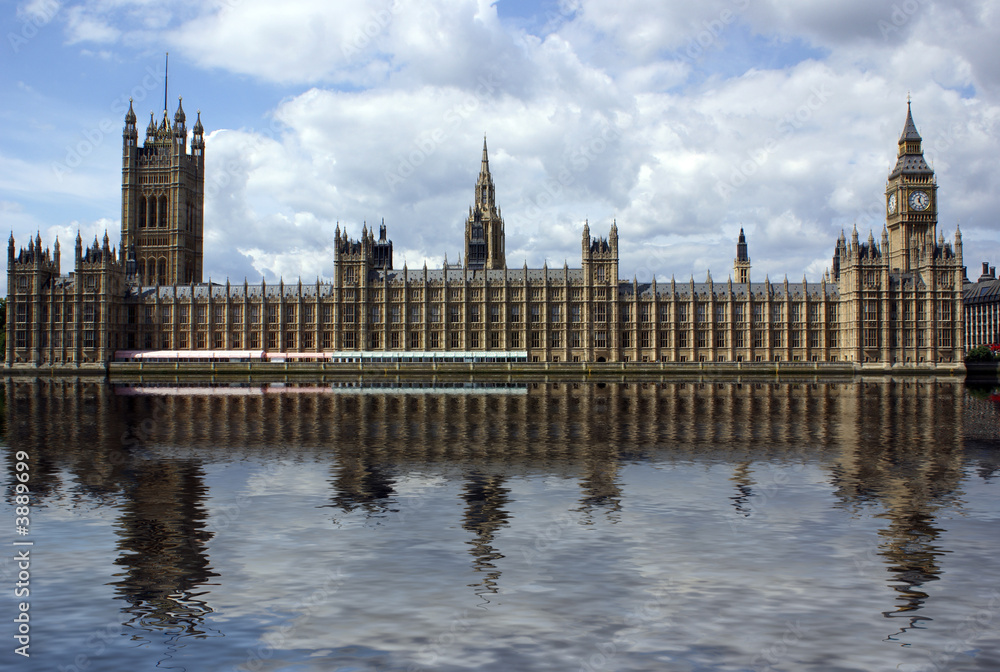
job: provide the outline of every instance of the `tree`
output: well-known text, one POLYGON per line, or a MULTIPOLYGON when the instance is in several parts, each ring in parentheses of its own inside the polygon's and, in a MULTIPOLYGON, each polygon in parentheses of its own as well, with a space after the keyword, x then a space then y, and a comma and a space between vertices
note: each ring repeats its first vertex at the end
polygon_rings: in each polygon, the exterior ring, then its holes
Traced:
POLYGON ((994 357, 990 346, 982 345, 971 349, 966 356, 966 362, 994 362, 994 357))

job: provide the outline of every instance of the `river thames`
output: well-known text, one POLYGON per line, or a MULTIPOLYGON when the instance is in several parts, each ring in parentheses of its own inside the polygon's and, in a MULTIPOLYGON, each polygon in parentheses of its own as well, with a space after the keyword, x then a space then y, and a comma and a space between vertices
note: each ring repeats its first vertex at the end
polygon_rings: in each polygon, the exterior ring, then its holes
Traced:
POLYGON ((30 670, 344 671, 491 670, 611 671, 923 671, 1000 670, 1000 401, 987 390, 947 381, 576 383, 378 387, 320 384, 196 386, 7 379, 4 388, 2 452, 7 550, 0 565, 4 635, 0 661, 30 670), (16 654, 21 603, 27 604, 30 659, 16 654), (28 473, 29 505, 18 512, 20 473, 28 473), (19 581, 18 552, 30 554, 30 581, 19 581), (26 513, 27 534, 16 534, 15 519, 26 513))

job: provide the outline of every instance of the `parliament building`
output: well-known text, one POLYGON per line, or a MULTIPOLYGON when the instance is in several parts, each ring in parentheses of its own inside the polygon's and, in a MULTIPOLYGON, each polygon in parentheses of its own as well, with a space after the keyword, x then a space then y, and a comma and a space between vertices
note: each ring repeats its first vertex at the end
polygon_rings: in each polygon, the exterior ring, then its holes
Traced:
POLYGON ((222 283, 203 281, 205 142, 200 113, 189 137, 184 110, 179 103, 171 125, 166 109, 159 123, 152 117, 140 147, 135 114, 130 105, 123 131, 121 236, 114 246, 107 235, 86 245, 77 235, 68 274, 64 274, 59 240, 50 251, 38 236, 19 248, 9 239, 6 368, 96 367, 141 355, 182 358, 214 353, 311 361, 348 361, 377 356, 381 362, 492 356, 528 362, 849 362, 860 368, 922 367, 961 368, 964 354, 962 295, 964 274, 961 233, 950 243, 937 230, 938 191, 909 108, 885 191, 886 222, 880 237, 841 234, 834 247, 832 264, 819 282, 752 281, 749 246, 742 230, 736 245, 733 274, 727 281, 638 282, 619 277, 619 228, 612 222, 605 236, 593 236, 588 223, 583 226, 579 267, 508 268, 505 252, 505 232, 484 141, 481 166, 465 228, 465 253, 462 263, 422 269, 396 268, 386 226, 364 227, 358 240, 338 228, 333 236, 335 272, 332 282, 222 283))

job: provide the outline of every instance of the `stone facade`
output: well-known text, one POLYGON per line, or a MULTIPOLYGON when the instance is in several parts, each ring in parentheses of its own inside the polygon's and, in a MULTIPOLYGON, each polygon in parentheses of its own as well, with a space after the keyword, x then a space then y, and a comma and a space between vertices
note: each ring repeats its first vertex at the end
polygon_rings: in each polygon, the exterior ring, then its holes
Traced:
POLYGON ((837 240, 831 269, 817 282, 752 282, 748 241, 741 230, 731 279, 639 282, 619 279, 619 228, 612 222, 607 237, 593 237, 588 223, 582 228, 580 268, 507 268, 504 247, 504 225, 496 201, 485 141, 480 173, 466 226, 464 262, 433 269, 395 269, 384 222, 378 236, 365 225, 358 241, 337 229, 334 238, 335 274, 331 283, 201 283, 204 143, 199 114, 188 155, 183 111, 179 106, 172 125, 150 123, 144 147, 138 149, 134 113, 129 109, 124 134, 122 233, 117 252, 106 239, 85 249, 77 237, 73 273, 61 276, 59 243, 51 254, 38 237, 17 253, 12 236, 8 248, 8 309, 6 366, 106 364, 121 350, 209 351, 246 350, 297 354, 372 351, 398 356, 426 352, 522 352, 529 362, 843 362, 872 366, 960 366, 963 359, 962 242, 958 231, 952 244, 937 234, 937 188, 909 110, 898 148, 898 160, 886 186, 886 225, 877 244, 872 233, 861 243, 857 230, 837 240))

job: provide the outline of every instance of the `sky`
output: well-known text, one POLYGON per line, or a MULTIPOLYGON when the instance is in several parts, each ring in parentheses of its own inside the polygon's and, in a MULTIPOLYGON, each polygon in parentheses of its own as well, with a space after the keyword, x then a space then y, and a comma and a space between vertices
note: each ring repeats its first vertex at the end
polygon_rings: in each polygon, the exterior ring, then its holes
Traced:
POLYGON ((939 185, 939 230, 949 241, 960 224, 970 279, 977 279, 981 261, 1000 262, 1000 6, 992 0, 843 0, 832 4, 804 0, 573 0, 530 2, 526 0, 208 0, 0 1, 0 218, 21 247, 38 231, 45 246, 63 242, 63 273, 69 272, 77 230, 88 242, 108 231, 114 244, 121 238, 121 132, 130 96, 143 129, 150 111, 163 115, 165 53, 169 51, 168 106, 172 118, 181 95, 190 128, 199 109, 206 134, 205 280, 311 280, 333 276, 333 234, 337 225, 354 237, 385 220, 397 268, 458 262, 486 134, 497 203, 505 220, 508 267, 579 266, 584 221, 596 237, 618 222, 621 278, 725 281, 731 274, 740 227, 746 230, 754 280, 818 281, 830 264, 837 236, 856 225, 862 238, 880 235, 884 220, 884 191, 906 115, 907 97, 939 185))

